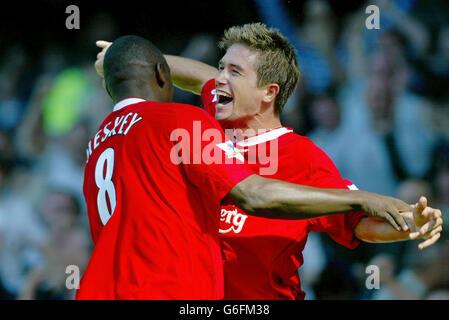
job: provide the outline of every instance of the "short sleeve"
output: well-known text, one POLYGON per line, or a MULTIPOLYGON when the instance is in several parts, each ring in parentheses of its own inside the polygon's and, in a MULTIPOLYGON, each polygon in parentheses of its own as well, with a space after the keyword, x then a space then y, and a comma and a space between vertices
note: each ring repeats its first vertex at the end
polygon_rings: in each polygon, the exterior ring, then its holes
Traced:
POLYGON ((201 92, 201 97, 203 105, 206 111, 213 117, 215 116, 215 107, 217 100, 215 83, 215 79, 209 79, 204 85, 201 92))
POLYGON ((235 185, 254 173, 245 165, 243 157, 230 141, 226 141, 224 133, 218 122, 202 109, 194 108, 186 112, 178 113, 178 126, 183 129, 184 135, 182 145, 175 145, 177 156, 182 159, 182 165, 189 181, 203 192, 205 196, 214 197, 219 203, 226 196, 235 185))
MULTIPOLYGON (((311 231, 328 233, 334 241, 351 249, 355 248, 360 244, 360 240, 356 238, 354 231, 361 218, 367 215, 363 212, 348 212, 350 213, 339 214, 327 216, 323 216, 315 219, 311 219, 309 224, 311 231)), ((322 150, 315 146, 312 150, 310 168, 312 182, 311 185, 315 187, 326 188, 334 188, 356 190, 356 186, 350 181, 342 178, 332 161, 322 150)))

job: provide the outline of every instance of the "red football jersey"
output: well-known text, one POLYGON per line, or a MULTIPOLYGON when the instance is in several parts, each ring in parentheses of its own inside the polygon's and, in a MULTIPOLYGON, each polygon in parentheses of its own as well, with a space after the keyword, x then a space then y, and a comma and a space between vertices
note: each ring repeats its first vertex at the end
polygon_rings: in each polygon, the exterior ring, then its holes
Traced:
POLYGON ((223 299, 223 275, 221 251, 218 236, 220 202, 236 184, 253 173, 244 166, 222 161, 204 162, 203 151, 210 155, 226 158, 221 145, 225 136, 217 122, 205 111, 197 107, 173 103, 156 103, 130 97, 118 103, 104 121, 88 145, 83 189, 87 207, 92 238, 95 245, 92 255, 77 292, 77 299, 223 299))
MULTIPOLYGON (((225 299, 304 299, 305 294, 301 289, 300 281, 297 269, 303 264, 302 253, 310 231, 327 232, 336 242, 353 249, 360 243, 354 234, 354 230, 364 213, 360 212, 333 215, 307 220, 276 220, 251 216, 231 203, 222 203, 220 233, 224 253, 225 299)), ((251 137, 235 144, 241 151, 253 172, 266 177, 304 185, 326 188, 356 188, 350 181, 342 179, 334 164, 326 154, 307 138, 296 134, 290 128, 282 127, 251 137)), ((214 95, 215 83, 209 80, 204 86, 202 92, 203 104, 208 112, 213 112, 216 99, 214 95)))

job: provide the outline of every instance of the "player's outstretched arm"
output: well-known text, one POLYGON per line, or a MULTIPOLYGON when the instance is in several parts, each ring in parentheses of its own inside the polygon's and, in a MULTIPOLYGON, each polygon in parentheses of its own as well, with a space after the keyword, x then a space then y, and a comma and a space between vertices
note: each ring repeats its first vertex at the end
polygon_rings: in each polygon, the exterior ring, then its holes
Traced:
POLYGON ((370 217, 362 218, 355 230, 355 234, 357 238, 363 241, 373 243, 381 243, 420 239, 425 239, 417 246, 421 250, 432 245, 439 239, 442 228, 443 221, 441 211, 427 206, 427 198, 421 197, 416 205, 412 206, 414 212, 406 212, 402 213, 410 226, 409 231, 397 231, 384 221, 370 217))
MULTIPOLYGON (((173 84, 179 88, 200 95, 202 88, 207 81, 215 77, 218 71, 216 68, 199 61, 182 57, 170 55, 164 55, 170 68, 173 84)), ((107 50, 112 43, 107 41, 100 40, 96 42, 97 46, 102 49, 97 55, 97 59, 95 63, 95 67, 98 74, 104 78, 103 61, 107 50)))
POLYGON ((280 180, 264 178, 257 175, 251 175, 233 187, 229 195, 233 198, 242 209, 251 214, 262 217, 280 219, 303 219, 314 218, 322 216, 355 211, 365 211, 369 217, 382 218, 398 230, 408 230, 407 224, 400 212, 412 212, 412 207, 400 200, 360 190, 332 189, 317 188, 289 183, 280 180))

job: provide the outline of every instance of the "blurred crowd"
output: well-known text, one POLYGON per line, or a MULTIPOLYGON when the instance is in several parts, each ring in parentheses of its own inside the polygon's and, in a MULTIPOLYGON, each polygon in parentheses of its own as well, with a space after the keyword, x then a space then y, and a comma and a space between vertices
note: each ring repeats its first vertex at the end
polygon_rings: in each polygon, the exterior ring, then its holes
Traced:
MULTIPOLYGON (((278 29, 291 40, 297 51, 301 77, 299 86, 287 103, 282 116, 283 124, 310 138, 331 157, 343 177, 351 180, 360 189, 397 197, 409 203, 415 203, 421 195, 426 195, 430 206, 441 209, 445 217, 449 210, 449 14, 437 1, 403 0, 370 1, 345 15, 337 14, 329 0, 304 0, 300 19, 288 8, 292 1, 276 0, 251 0, 261 21, 278 29), (364 9, 372 3, 380 8, 380 29, 367 30, 365 22, 368 16, 364 9)), ((93 66, 96 53, 91 46, 88 52, 73 51, 51 42, 45 43, 36 65, 31 68, 32 54, 18 41, 8 45, 0 56, 0 299, 73 299, 74 291, 66 288, 66 266, 75 265, 84 270, 93 249, 82 190, 87 141, 93 136, 104 118, 111 110, 112 104, 93 66)), ((376 245, 362 244, 354 251, 335 244, 326 234, 310 234, 304 253, 304 265, 299 272, 308 299, 449 299, 449 244, 446 232, 449 220, 446 216, 441 239, 433 246, 422 251, 417 250, 418 241, 376 245), (368 265, 377 265, 380 271, 380 289, 369 290, 365 284, 368 265)), ((220 56, 216 44, 220 35, 204 31, 191 35, 187 46, 181 50, 171 45, 169 37, 157 45, 168 53, 193 58, 216 66, 220 56)), ((93 43, 98 39, 111 40, 121 35, 114 18, 103 14, 95 18, 83 34, 80 43, 93 43)), ((199 97, 176 89, 174 101, 202 106, 199 97)))

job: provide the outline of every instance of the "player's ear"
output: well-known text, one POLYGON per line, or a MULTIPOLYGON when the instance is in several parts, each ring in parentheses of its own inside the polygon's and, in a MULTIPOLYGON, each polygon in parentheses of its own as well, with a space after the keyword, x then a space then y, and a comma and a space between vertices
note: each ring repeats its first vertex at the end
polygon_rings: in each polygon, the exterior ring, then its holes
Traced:
POLYGON ((107 85, 106 84, 104 78, 102 84, 103 86, 106 90, 108 94, 111 98, 113 98, 109 90, 107 85))
POLYGON ((266 86, 263 100, 264 102, 269 103, 275 99, 279 92, 279 85, 275 83, 271 83, 266 86))
POLYGON ((155 72, 156 80, 159 86, 159 87, 163 88, 164 86, 168 81, 167 75, 164 69, 164 67, 162 63, 157 63, 155 67, 155 72))

